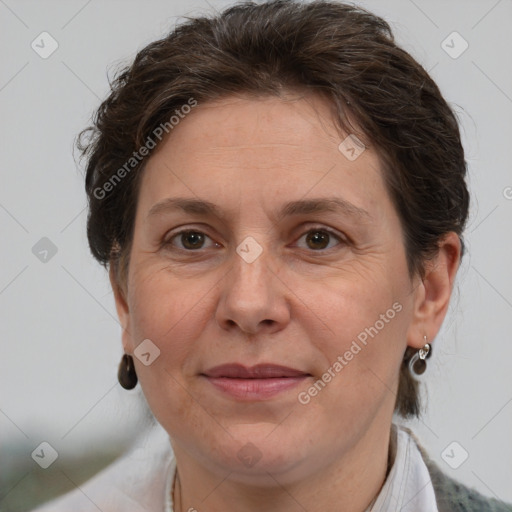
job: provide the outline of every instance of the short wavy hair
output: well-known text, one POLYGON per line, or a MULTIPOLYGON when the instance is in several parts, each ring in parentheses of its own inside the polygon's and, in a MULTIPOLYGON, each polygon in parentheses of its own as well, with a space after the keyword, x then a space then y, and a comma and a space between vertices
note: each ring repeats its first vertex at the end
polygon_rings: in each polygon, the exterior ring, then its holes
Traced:
MULTIPOLYGON (((88 201, 87 235, 92 255, 107 268, 111 265, 122 288, 126 283, 140 178, 150 153, 132 162, 134 152, 143 147, 150 136, 193 98, 200 104, 238 94, 257 97, 281 96, 288 91, 314 92, 328 101, 332 108, 335 122, 342 132, 355 134, 366 146, 373 146, 380 158, 386 186, 401 221, 409 274, 424 277, 426 262, 437 253, 440 241, 447 232, 459 234, 464 252, 462 234, 468 213, 469 195, 465 181, 466 165, 457 119, 429 74, 411 55, 396 45, 390 26, 385 20, 359 7, 338 2, 321 0, 305 3, 294 0, 275 0, 263 3, 242 2, 212 16, 186 18, 165 37, 148 45, 139 52, 132 63, 118 72, 110 84, 111 92, 95 113, 92 125, 81 133, 76 144, 87 161, 85 185, 88 201), (121 173, 123 178, 119 185, 111 181, 121 173)), ((419 415, 421 411, 418 384, 408 373, 408 362, 416 350, 409 347, 405 350, 401 369, 395 411, 405 418, 419 415)))

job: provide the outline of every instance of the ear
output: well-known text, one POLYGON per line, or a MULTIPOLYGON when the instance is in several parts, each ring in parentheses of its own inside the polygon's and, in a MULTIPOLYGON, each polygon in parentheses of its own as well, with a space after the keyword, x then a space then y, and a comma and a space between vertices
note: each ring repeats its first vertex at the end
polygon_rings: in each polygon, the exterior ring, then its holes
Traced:
POLYGON ((458 235, 454 232, 450 232, 443 237, 439 244, 438 254, 433 259, 428 261, 424 279, 418 278, 416 283, 414 305, 413 318, 408 330, 407 339, 407 345, 418 349, 423 348, 425 335, 430 342, 434 339, 440 329, 447 312, 452 291, 461 256, 461 243, 458 235))
POLYGON ((131 337, 129 334, 129 329, 130 313, 128 303, 126 297, 126 292, 122 288, 116 277, 113 264, 111 263, 109 267, 109 277, 114 296, 117 313, 122 329, 122 341, 124 352, 130 354, 133 350, 131 337))

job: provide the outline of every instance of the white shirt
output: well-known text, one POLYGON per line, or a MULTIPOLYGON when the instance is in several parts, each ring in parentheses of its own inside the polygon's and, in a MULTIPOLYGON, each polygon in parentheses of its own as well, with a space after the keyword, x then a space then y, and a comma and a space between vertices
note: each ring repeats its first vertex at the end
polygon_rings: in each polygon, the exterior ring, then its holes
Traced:
POLYGON ((397 434, 395 458, 392 467, 375 503, 368 512, 438 512, 435 495, 428 469, 415 442, 407 431, 403 430, 400 426, 393 424, 392 427, 397 434))
MULTIPOLYGON (((38 508, 33 512, 97 512, 98 508, 105 512, 173 512, 171 492, 176 470, 176 463, 167 433, 158 424, 149 435, 143 437, 136 447, 72 492, 38 508)), ((435 496, 428 470, 416 445, 409 433, 393 423, 392 427, 396 435, 396 450, 393 465, 375 503, 368 512, 438 512, 435 496)))

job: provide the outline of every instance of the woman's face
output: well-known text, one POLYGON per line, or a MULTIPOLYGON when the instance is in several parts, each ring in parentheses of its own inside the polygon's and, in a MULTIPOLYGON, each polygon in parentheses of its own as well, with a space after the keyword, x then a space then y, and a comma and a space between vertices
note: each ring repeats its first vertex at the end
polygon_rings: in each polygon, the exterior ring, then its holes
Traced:
POLYGON ((170 435, 178 457, 182 453, 217 472, 234 472, 239 479, 272 473, 284 478, 308 474, 352 453, 359 442, 388 434, 396 396, 400 363, 407 344, 422 346, 422 337, 413 310, 420 286, 409 278, 400 221, 385 188, 379 159, 371 147, 361 151, 348 141, 344 145, 330 117, 328 105, 315 96, 296 100, 231 98, 198 106, 176 126, 148 162, 141 180, 125 301, 118 295, 117 303, 124 328, 123 341, 126 353, 144 355, 134 358, 140 383, 154 415, 170 435))

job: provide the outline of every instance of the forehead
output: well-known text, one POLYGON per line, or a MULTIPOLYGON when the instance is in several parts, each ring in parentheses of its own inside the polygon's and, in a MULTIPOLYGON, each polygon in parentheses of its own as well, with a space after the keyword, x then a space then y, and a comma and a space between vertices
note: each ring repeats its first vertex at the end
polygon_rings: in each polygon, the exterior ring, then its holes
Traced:
POLYGON ((373 192, 382 194, 383 188, 379 157, 372 149, 354 146, 357 153, 355 159, 347 150, 354 140, 347 134, 340 133, 333 120, 331 105, 319 97, 311 95, 303 98, 226 98, 215 102, 200 104, 174 127, 169 137, 160 144, 146 164, 139 197, 146 211, 170 195, 188 196, 206 199, 216 198, 223 203, 238 201, 250 203, 257 198, 268 202, 283 199, 296 200, 309 194, 315 197, 327 195, 331 197, 339 192, 356 206, 363 208, 362 199, 371 202, 373 192))
POLYGON ((198 105, 195 109, 181 119, 172 131, 167 142, 174 140, 174 145, 185 144, 196 144, 196 149, 202 153, 206 151, 223 151, 226 156, 230 150, 235 153, 254 148, 272 150, 286 145, 295 151, 312 146, 319 149, 327 149, 333 144, 339 143, 342 136, 334 124, 332 116, 332 105, 320 96, 312 94, 298 96, 289 94, 283 97, 266 96, 262 97, 232 96, 198 105))

